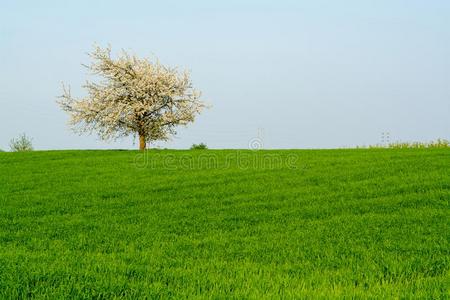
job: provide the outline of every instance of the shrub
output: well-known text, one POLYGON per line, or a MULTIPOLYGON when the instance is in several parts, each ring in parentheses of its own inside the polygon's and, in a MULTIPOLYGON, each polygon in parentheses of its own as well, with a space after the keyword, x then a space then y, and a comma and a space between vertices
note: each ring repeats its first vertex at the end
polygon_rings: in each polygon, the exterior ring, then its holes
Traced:
POLYGON ((375 145, 370 145, 369 148, 384 148, 401 149, 405 148, 409 149, 428 148, 450 148, 450 141, 449 141, 445 139, 437 139, 436 141, 426 142, 398 142, 390 143, 387 145, 383 145, 379 144, 375 145))
POLYGON ((12 152, 20 152, 33 151, 32 140, 32 139, 28 137, 24 134, 23 134, 16 139, 12 139, 10 142, 10 148, 12 152))
POLYGON ((436 141, 429 143, 429 147, 432 148, 450 148, 450 141, 445 139, 437 139, 436 141))
POLYGON ((208 149, 207 145, 203 143, 199 143, 201 144, 193 144, 190 149, 193 150, 203 150, 208 149))

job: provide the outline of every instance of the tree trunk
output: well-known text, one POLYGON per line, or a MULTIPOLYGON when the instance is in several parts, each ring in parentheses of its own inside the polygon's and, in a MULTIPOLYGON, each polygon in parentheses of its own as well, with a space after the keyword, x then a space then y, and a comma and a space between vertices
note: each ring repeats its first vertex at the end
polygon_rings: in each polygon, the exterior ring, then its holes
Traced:
POLYGON ((139 134, 139 150, 143 151, 144 150, 146 149, 146 140, 144 135, 139 134))

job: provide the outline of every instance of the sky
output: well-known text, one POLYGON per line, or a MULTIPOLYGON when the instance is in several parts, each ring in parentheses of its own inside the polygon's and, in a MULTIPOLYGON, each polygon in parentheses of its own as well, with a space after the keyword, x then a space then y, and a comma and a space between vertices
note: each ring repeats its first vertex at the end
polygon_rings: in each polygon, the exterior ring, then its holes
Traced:
POLYGON ((114 53, 124 49, 143 57, 158 57, 162 63, 190 70, 194 86, 202 91, 203 97, 211 106, 186 128, 181 128, 170 142, 156 143, 152 146, 182 149, 203 141, 211 148, 246 148, 257 138, 265 148, 331 148, 360 146, 381 143, 383 132, 388 132, 390 141, 428 141, 440 138, 450 139, 450 0, 396 0, 222 1, 22 1, 1 0, 0 8, 0 149, 8 150, 10 140, 23 133, 33 138, 34 147, 39 150, 54 149, 135 149, 138 142, 131 137, 109 142, 102 141, 95 135, 77 135, 67 126, 68 116, 54 102, 62 92, 61 82, 70 85, 73 95, 80 97, 86 95, 81 84, 92 78, 81 64, 91 62, 86 53, 92 50, 95 43, 104 46, 111 45, 114 53))

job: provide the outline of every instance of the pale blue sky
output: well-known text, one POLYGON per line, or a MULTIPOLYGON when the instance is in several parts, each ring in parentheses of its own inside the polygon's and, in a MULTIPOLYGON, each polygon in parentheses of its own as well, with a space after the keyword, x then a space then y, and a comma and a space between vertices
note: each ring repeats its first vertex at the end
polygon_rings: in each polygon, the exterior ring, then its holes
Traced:
POLYGON ((196 123, 184 129, 169 143, 161 143, 161 147, 186 148, 193 143, 204 142, 213 148, 247 148, 249 140, 258 135, 259 127, 265 148, 327 148, 380 143, 381 132, 390 131, 391 140, 429 140, 441 137, 450 139, 450 0, 384 0, 236 1, 82 1, 2 1, 0 5, 0 148, 7 150, 10 139, 24 132, 32 136, 36 149, 135 148, 131 138, 109 143, 100 142, 96 136, 79 136, 71 132, 66 125, 68 118, 55 104, 55 97, 61 93, 61 82, 69 83, 75 96, 85 95, 80 85, 89 77, 81 64, 90 62, 86 54, 95 42, 101 45, 112 44, 113 50, 128 49, 141 56, 157 55, 163 63, 190 69, 195 84, 213 106, 197 119, 196 123))

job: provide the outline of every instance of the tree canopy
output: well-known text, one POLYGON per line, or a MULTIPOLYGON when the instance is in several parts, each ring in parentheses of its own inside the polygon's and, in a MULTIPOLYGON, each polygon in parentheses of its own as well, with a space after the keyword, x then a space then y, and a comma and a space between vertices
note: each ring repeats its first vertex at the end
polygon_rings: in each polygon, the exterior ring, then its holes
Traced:
POLYGON ((204 102, 200 100, 200 92, 194 89, 188 71, 179 72, 177 68, 173 68, 162 65, 158 60, 152 62, 145 58, 139 58, 124 51, 114 60, 111 56, 111 48, 96 47, 89 55, 92 59, 92 63, 86 66, 93 74, 102 78, 99 82, 87 81, 84 87, 87 91, 87 96, 79 99, 72 97, 70 90, 63 85, 63 94, 58 101, 63 110, 69 113, 71 118, 69 123, 75 131, 82 133, 87 132, 97 132, 100 138, 104 140, 109 140, 131 135, 139 136, 140 150, 145 149, 149 142, 160 140, 168 140, 176 131, 176 125, 186 125, 194 121, 196 115, 200 113, 205 106, 204 102))

